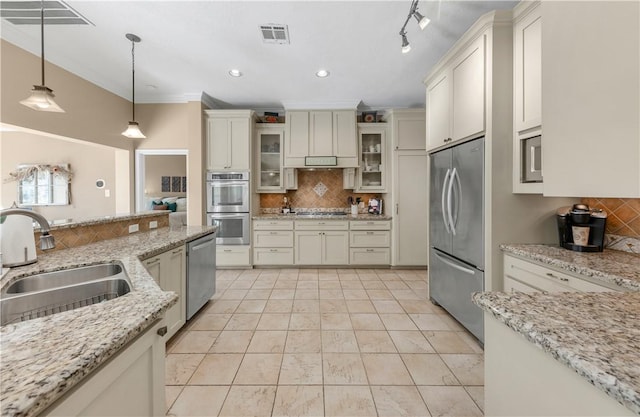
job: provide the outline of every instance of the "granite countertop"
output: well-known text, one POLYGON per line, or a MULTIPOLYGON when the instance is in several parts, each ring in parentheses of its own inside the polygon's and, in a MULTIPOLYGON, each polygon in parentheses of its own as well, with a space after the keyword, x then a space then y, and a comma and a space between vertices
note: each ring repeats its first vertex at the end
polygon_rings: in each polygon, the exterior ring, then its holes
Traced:
POLYGON ((554 245, 510 244, 500 246, 503 251, 527 259, 537 261, 550 266, 621 286, 630 292, 611 292, 511 293, 489 292, 473 294, 473 301, 484 310, 568 367, 636 414, 640 414, 640 314, 640 257, 636 254, 606 249, 600 253, 582 253, 567 250, 554 245))
POLYGON ((260 214, 251 218, 254 220, 316 220, 320 219, 325 220, 350 220, 363 221, 386 220, 391 220, 393 217, 387 215, 363 214, 358 214, 356 217, 350 214, 340 215, 321 215, 323 214, 313 215, 307 214, 303 215, 299 215, 295 213, 286 214, 276 213, 268 214, 260 214))
POLYGON ((587 276, 597 280, 617 285, 631 291, 640 291, 640 255, 633 253, 606 249, 602 252, 577 252, 565 249, 556 245, 528 244, 507 244, 499 246, 503 251, 526 259, 539 262, 558 269, 587 276))
POLYGON ((590 383, 635 413, 640 415, 640 319, 640 292, 572 293, 498 293, 474 293, 474 302, 497 319, 583 377, 590 383))
POLYGON ((208 226, 190 226, 178 228, 163 228, 40 255, 36 264, 11 269, 0 281, 0 287, 4 287, 22 276, 103 262, 117 260, 122 262, 132 284, 132 291, 116 299, 49 316, 0 327, 0 354, 2 359, 0 381, 0 411, 1 415, 32 416, 41 412, 158 319, 170 307, 178 301, 175 293, 162 291, 140 261, 179 246, 190 240, 212 233, 216 228, 208 226))

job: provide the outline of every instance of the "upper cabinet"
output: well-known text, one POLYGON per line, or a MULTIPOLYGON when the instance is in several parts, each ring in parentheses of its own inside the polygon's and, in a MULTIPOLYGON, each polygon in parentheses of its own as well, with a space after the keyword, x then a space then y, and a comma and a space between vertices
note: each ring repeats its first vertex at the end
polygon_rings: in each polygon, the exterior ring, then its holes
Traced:
POLYGON ((542 162, 545 196, 574 196, 635 198, 640 197, 640 2, 544 2, 540 4, 544 24, 542 30, 542 118, 544 122, 542 141, 542 162))
POLYGON ((513 193, 543 193, 543 184, 541 176, 541 141, 539 137, 542 133, 542 18, 539 2, 521 2, 514 10, 513 38, 514 80, 513 101, 513 193))
POLYGON ((427 118, 426 145, 427 149, 432 149, 459 140, 475 136, 485 130, 485 92, 486 88, 485 71, 486 62, 485 53, 486 36, 481 34, 460 51, 448 64, 427 79, 426 114, 427 118))
POLYGON ((390 122, 390 128, 393 140, 393 149, 398 150, 410 150, 425 151, 426 126, 425 121, 425 109, 395 109, 389 111, 386 116, 386 120, 390 122))
POLYGON ((237 170, 246 171, 250 170, 251 150, 251 140, 254 121, 254 112, 249 110, 206 110, 207 126, 206 132, 207 144, 207 170, 231 171, 237 170))
POLYGON ((354 167, 358 165, 357 149, 356 116, 355 110, 342 110, 340 111, 286 111, 287 138, 284 149, 284 167, 305 167, 305 156, 337 156, 337 167, 354 167))
POLYGON ((255 180, 257 192, 284 192, 283 179, 283 154, 282 150, 284 145, 285 128, 284 124, 256 124, 256 159, 255 180))
POLYGON ((360 156, 360 168, 358 171, 356 192, 386 192, 386 178, 385 171, 387 170, 386 157, 387 150, 386 145, 386 123, 358 123, 358 129, 360 156))

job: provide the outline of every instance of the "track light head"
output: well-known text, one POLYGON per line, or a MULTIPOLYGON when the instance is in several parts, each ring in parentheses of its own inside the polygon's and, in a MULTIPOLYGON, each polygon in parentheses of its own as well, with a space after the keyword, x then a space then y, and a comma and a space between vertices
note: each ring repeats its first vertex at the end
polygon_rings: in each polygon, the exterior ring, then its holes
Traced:
POLYGON ((402 38, 402 53, 408 53, 411 49, 411 47, 406 36, 406 32, 405 34, 401 34, 402 38))
POLYGON ((430 19, 422 15, 417 11, 415 11, 413 15, 416 19, 421 30, 424 30, 429 23, 430 23, 430 19))

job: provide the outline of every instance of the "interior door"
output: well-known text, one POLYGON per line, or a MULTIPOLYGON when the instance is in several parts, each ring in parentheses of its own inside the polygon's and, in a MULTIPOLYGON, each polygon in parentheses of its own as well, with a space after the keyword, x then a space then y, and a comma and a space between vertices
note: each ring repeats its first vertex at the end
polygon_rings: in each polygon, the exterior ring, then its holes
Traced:
POLYGON ((429 207, 429 242, 430 246, 435 247, 445 252, 450 253, 452 248, 451 236, 446 216, 446 191, 451 175, 451 149, 446 149, 430 155, 429 207))
POLYGON ((453 220, 452 249, 450 253, 462 260, 484 270, 484 143, 484 139, 480 138, 452 148, 452 179, 449 186, 452 196, 452 203, 451 216, 453 220))

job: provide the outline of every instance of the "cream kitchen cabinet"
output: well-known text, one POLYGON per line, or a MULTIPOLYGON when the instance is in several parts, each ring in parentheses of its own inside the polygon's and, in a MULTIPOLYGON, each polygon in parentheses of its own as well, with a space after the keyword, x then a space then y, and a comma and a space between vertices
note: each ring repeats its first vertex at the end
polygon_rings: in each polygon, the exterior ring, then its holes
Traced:
POLYGON ((349 265, 349 222, 332 220, 324 221, 308 220, 294 221, 294 243, 295 265, 349 265))
MULTIPOLYGON (((543 194, 543 182, 524 182, 524 172, 523 155, 536 151, 527 147, 525 140, 542 134, 542 20, 540 2, 521 2, 514 8, 513 43, 514 70, 513 141, 513 193, 532 193, 543 194)), ((537 154, 535 153, 531 157, 533 162, 537 154)))
POLYGON ((485 92, 486 88, 485 71, 486 60, 485 53, 486 36, 484 32, 463 48, 437 73, 425 80, 427 87, 426 108, 427 122, 427 132, 426 145, 427 149, 432 149, 458 140, 476 136, 485 130, 485 92))
POLYGON ((379 221, 375 220, 373 221, 350 221, 349 244, 349 248, 350 263, 353 265, 390 265, 390 250, 391 242, 390 221, 386 220, 379 221))
POLYGON ((251 254, 249 245, 216 245, 216 267, 230 268, 239 267, 251 267, 251 254))
POLYGON ((544 122, 544 133, 542 139, 542 166, 544 177, 544 196, 552 196, 640 198, 640 60, 640 2, 567 2, 543 1, 540 6, 543 21, 542 36, 542 118, 544 122))
POLYGON ((253 265, 293 265, 294 259, 294 251, 293 220, 255 220, 253 223, 253 265))
POLYGON ((283 169, 283 150, 285 130, 284 124, 257 124, 255 129, 256 137, 256 159, 255 176, 256 190, 259 194, 263 192, 270 193, 274 193, 285 192, 283 169))
POLYGON ((167 310, 165 317, 168 330, 166 339, 169 340, 186 322, 186 256, 185 247, 182 246, 165 252, 151 258, 145 260, 143 263, 149 273, 164 291, 174 291, 178 296, 178 302, 167 310))
POLYGON ((428 262, 428 220, 424 209, 428 206, 428 198, 427 187, 415 187, 416 178, 428 178, 428 156, 425 150, 425 132, 426 126, 424 109, 395 109, 388 112, 386 120, 390 126, 391 136, 392 159, 391 168, 392 191, 386 198, 387 208, 385 212, 393 215, 391 228, 392 240, 392 255, 391 264, 395 266, 406 266, 425 267, 428 262))
POLYGON ((287 138, 284 149, 284 167, 305 167, 305 156, 337 156, 337 167, 353 167, 357 166, 356 110, 341 110, 339 111, 290 111, 286 112, 287 138))
POLYGON ((207 128, 206 132, 207 142, 207 170, 235 170, 246 171, 250 170, 251 148, 251 142, 254 120, 254 112, 249 110, 206 110, 207 128))
POLYGON ((539 291, 558 292, 593 292, 624 291, 624 289, 613 284, 609 284, 602 282, 598 282, 585 276, 563 272, 551 268, 543 264, 518 258, 505 253, 504 256, 504 290, 508 292, 518 291, 523 292, 535 292, 539 291))
POLYGON ((85 380, 45 410, 39 415, 46 416, 157 416, 165 414, 165 360, 166 324, 164 320, 159 320, 131 342, 123 347, 110 361, 87 376, 85 380))
POLYGON ((356 192, 360 192, 364 193, 371 192, 386 192, 386 176, 387 164, 386 160, 387 148, 386 137, 387 123, 358 123, 358 131, 360 159, 360 169, 359 167, 356 183, 356 192))

